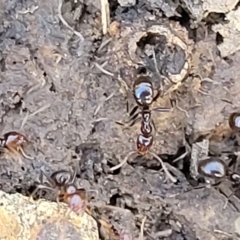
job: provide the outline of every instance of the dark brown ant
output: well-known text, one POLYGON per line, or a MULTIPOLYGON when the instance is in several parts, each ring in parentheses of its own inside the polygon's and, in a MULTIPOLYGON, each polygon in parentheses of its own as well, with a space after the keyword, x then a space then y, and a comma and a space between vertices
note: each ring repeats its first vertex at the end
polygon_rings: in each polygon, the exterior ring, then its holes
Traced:
POLYGON ((3 138, 0 138, 0 151, 3 155, 4 157, 11 158, 19 162, 21 165, 22 163, 21 153, 25 158, 32 160, 33 160, 33 158, 29 156, 26 155, 23 149, 24 145, 29 143, 30 142, 28 138, 24 135, 21 133, 14 131, 10 131, 12 132, 8 132, 3 135, 3 138))
MULTIPOLYGON (((128 122, 133 122, 129 125, 132 126, 136 123, 141 120, 141 134, 138 135, 137 140, 137 152, 143 155, 147 153, 151 147, 153 143, 153 137, 152 132, 154 127, 155 130, 155 125, 151 117, 151 111, 165 112, 169 112, 173 108, 166 108, 158 107, 150 110, 150 108, 153 102, 157 100, 160 95, 160 91, 157 91, 157 93, 155 96, 153 85, 150 77, 144 76, 140 76, 135 80, 133 87, 134 88, 133 93, 134 98, 137 104, 130 112, 130 118, 128 122), (136 111, 140 108, 140 111, 136 111)), ((127 104, 127 111, 129 112, 128 102, 127 104)), ((123 125, 122 123, 117 122, 118 124, 123 125)))
POLYGON ((67 204, 70 208, 73 211, 78 214, 83 213, 86 209, 86 202, 85 204, 86 196, 86 191, 83 189, 77 189, 76 184, 75 186, 76 174, 76 168, 73 173, 72 175, 69 171, 64 170, 60 170, 52 173, 50 177, 42 170, 41 169, 40 180, 41 184, 39 184, 32 194, 31 195, 31 196, 35 195, 37 191, 41 189, 44 190, 48 190, 56 192, 57 203, 62 202, 63 202, 67 204), (43 176, 45 176, 47 180, 47 182, 43 183, 43 176))
POLYGON ((154 95, 154 90, 152 82, 150 78, 145 76, 141 76, 135 81, 133 95, 138 106, 138 108, 141 108, 140 114, 141 116, 141 134, 138 135, 137 140, 137 152, 144 155, 148 152, 151 147, 153 143, 153 136, 152 134, 153 126, 155 130, 155 125, 151 117, 151 111, 165 112, 169 112, 173 108, 165 108, 159 107, 152 109, 150 109, 150 107, 154 101, 158 100, 157 99, 160 95, 160 90, 159 92, 158 90, 156 95, 154 95))
MULTIPOLYGON (((141 132, 137 138, 136 144, 137 154, 144 155, 148 153, 152 154, 156 158, 159 160, 166 174, 170 177, 173 182, 177 182, 170 174, 160 158, 154 153, 151 151, 150 153, 150 149, 153 144, 153 133, 152 135, 153 128, 156 130, 154 122, 151 116, 151 111, 164 112, 171 112, 172 108, 163 107, 159 107, 151 109, 152 104, 157 100, 160 95, 160 90, 158 90, 156 94, 150 77, 146 76, 139 76, 134 83, 133 88, 133 95, 135 100, 137 104, 130 112, 130 118, 128 122, 132 123, 128 126, 132 126, 137 122, 141 121, 141 129, 140 127, 141 132), (140 111, 136 110, 140 109, 140 111)), ((113 171, 121 167, 134 152, 130 152, 130 154, 121 163, 114 167, 109 170, 113 171)), ((129 112, 128 101, 127 103, 127 112, 129 112)), ((119 125, 125 125, 121 123, 117 122, 119 125)))

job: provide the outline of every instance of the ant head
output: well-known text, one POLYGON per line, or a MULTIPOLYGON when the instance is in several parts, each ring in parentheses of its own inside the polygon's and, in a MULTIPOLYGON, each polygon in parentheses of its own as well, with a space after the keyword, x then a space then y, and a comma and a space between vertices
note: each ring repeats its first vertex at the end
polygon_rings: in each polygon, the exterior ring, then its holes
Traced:
POLYGON ((231 114, 229 118, 229 125, 232 130, 236 132, 239 132, 240 130, 240 113, 235 112, 231 114))

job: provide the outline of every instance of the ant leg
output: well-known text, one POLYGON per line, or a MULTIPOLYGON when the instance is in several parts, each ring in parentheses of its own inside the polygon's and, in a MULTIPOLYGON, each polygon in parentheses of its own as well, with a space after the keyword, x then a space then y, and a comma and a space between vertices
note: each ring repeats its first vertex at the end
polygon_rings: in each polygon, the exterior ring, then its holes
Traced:
POLYGON ((173 111, 173 104, 171 99, 170 101, 171 107, 157 107, 153 109, 152 110, 152 111, 163 112, 169 112, 173 111))
POLYGON ((120 168, 126 163, 127 163, 128 160, 131 155, 133 156, 134 154, 138 155, 139 154, 135 151, 131 151, 124 159, 124 160, 117 165, 111 168, 110 167, 110 171, 114 171, 120 168))
POLYGON ((76 176, 79 169, 79 162, 77 161, 74 168, 73 175, 72 175, 70 180, 69 182, 70 186, 72 183, 73 185, 76 179, 76 176))
POLYGON ((135 113, 137 112, 138 108, 138 106, 136 104, 134 107, 133 106, 131 110, 130 110, 128 105, 127 112, 127 113, 130 118, 132 118, 135 113))
POLYGON ((56 191, 54 188, 43 185, 39 184, 41 185, 38 185, 34 191, 30 194, 29 199, 30 200, 37 192, 37 191, 41 190, 45 190, 56 191))
POLYGON ((124 122, 126 123, 116 122, 115 123, 120 125, 123 126, 131 127, 137 123, 137 122, 141 120, 141 118, 140 113, 142 112, 137 112, 138 108, 138 106, 135 106, 130 112, 128 115, 130 118, 126 121, 124 122))
POLYGON ((43 169, 41 169, 40 176, 40 180, 43 184, 43 176, 45 176, 47 180, 50 184, 53 189, 55 185, 55 184, 54 180, 49 177, 43 169))
POLYGON ((160 90, 157 90, 157 94, 153 97, 153 102, 157 100, 160 96, 160 90))
POLYGON ((141 120, 141 117, 139 115, 135 120, 134 119, 130 125, 129 123, 129 127, 132 127, 133 126, 141 120))
POLYGON ((151 119, 151 123, 153 127, 154 132, 153 135, 157 134, 155 133, 157 132, 155 123, 153 119, 151 119))
POLYGON ((163 112, 171 112, 173 108, 165 107, 157 107, 153 109, 152 110, 152 111, 163 112))
POLYGON ((13 148, 9 147, 8 146, 8 150, 5 151, 6 154, 10 156, 10 157, 16 161, 18 161, 21 166, 23 163, 22 158, 19 152, 13 148))
POLYGON ((25 158, 30 160, 34 160, 34 158, 29 156, 26 154, 21 146, 19 146, 17 150, 21 152, 21 153, 25 158))

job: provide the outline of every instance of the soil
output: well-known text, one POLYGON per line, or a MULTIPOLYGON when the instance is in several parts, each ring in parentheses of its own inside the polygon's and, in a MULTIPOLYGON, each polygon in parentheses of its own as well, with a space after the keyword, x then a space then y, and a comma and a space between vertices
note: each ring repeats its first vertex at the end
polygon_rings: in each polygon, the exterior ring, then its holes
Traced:
POLYGON ((92 202, 111 205, 126 209, 126 211, 107 211, 100 209, 94 209, 96 216, 105 218, 119 231, 130 231, 136 240, 140 234, 142 220, 146 217, 144 228, 144 236, 146 240, 154 239, 175 240, 231 239, 234 222, 240 210, 240 204, 237 192, 223 209, 231 182, 224 180, 219 188, 192 189, 200 184, 203 179, 194 179, 191 168, 195 143, 205 139, 210 142, 206 151, 207 155, 223 158, 227 163, 237 160, 233 152, 238 152, 238 143, 228 126, 228 119, 230 114, 239 110, 239 76, 240 53, 232 47, 230 56, 224 47, 224 58, 221 54, 221 47, 226 46, 227 42, 220 33, 211 29, 224 23, 224 16, 230 11, 234 11, 237 3, 230 9, 207 14, 198 10, 201 5, 200 1, 194 5, 189 1, 115 1, 110 1, 110 17, 112 24, 108 34, 102 35, 101 8, 100 1, 96 0, 62 1, 58 0, 44 1, 6 1, 0 0, 0 104, 1 134, 11 131, 20 131, 30 139, 31 143, 23 151, 34 159, 23 158, 23 164, 1 157, 0 188, 7 193, 19 193, 29 196, 39 183, 39 179, 41 168, 48 174, 61 169, 72 171, 78 161, 80 169, 77 175, 78 185, 87 189, 92 202), (110 168, 122 161, 135 147, 135 140, 140 132, 140 123, 130 127, 123 127, 115 122, 124 122, 127 116, 126 101, 132 106, 135 102, 131 93, 135 77, 144 72, 151 76, 155 89, 162 88, 161 95, 152 107, 174 107, 171 112, 162 113, 152 112, 156 130, 152 151, 162 158, 169 170, 177 179, 177 183, 172 183, 161 169, 161 164, 150 155, 131 158, 121 169, 110 172, 110 168))

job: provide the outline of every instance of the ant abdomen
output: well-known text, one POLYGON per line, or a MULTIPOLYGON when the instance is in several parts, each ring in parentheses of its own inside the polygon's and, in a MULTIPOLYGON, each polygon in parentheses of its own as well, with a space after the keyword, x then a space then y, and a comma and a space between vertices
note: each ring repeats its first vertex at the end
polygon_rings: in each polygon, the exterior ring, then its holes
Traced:
POLYGON ((198 167, 198 173, 206 177, 217 179, 219 179, 225 177, 227 174, 227 167, 225 163, 225 162, 220 159, 216 158, 211 158, 209 159, 201 160, 198 167))
POLYGON ((74 185, 69 185, 65 187, 63 201, 69 206, 71 210, 78 214, 85 211, 86 204, 85 201, 86 196, 85 195, 85 191, 78 190, 74 185))
POLYGON ((53 172, 51 176, 50 177, 55 183, 58 186, 63 186, 71 181, 72 177, 72 175, 69 171, 63 170, 58 170, 60 171, 53 172))
POLYGON ((240 113, 235 112, 231 114, 229 118, 229 125, 232 130, 236 132, 240 132, 240 113))
POLYGON ((137 149, 138 153, 143 154, 147 153, 151 147, 153 143, 153 137, 152 135, 148 136, 143 136, 145 135, 140 134, 137 139, 137 149))

